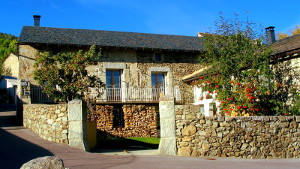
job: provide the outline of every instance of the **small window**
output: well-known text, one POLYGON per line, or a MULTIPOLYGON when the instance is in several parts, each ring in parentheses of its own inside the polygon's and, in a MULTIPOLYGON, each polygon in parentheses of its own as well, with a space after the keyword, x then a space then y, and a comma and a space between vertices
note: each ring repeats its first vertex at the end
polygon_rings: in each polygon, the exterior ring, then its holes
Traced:
POLYGON ((122 107, 114 107, 113 112, 113 117, 114 115, 113 120, 113 126, 116 128, 123 128, 124 126, 124 113, 122 107))
POLYGON ((155 53, 154 56, 154 61, 161 62, 162 60, 162 54, 160 53, 155 53))
POLYGON ((53 48, 52 51, 52 55, 56 55, 60 53, 61 53, 61 49, 59 48, 53 48))

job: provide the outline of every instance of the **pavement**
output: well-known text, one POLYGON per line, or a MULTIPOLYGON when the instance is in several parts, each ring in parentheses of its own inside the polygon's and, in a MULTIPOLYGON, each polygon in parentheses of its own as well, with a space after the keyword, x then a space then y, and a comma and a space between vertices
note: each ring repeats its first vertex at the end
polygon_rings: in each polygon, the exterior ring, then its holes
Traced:
POLYGON ((20 126, 16 126, 14 122, 15 116, 15 111, 4 109, 0 107, 0 169, 15 169, 20 168, 22 164, 34 158, 46 156, 57 156, 61 158, 67 168, 74 169, 300 169, 300 159, 245 159, 223 158, 208 158, 190 157, 168 156, 158 156, 156 150, 150 150, 138 151, 130 150, 126 151, 114 150, 103 152, 92 153, 83 151, 79 149, 47 141, 40 138, 31 131, 20 126))

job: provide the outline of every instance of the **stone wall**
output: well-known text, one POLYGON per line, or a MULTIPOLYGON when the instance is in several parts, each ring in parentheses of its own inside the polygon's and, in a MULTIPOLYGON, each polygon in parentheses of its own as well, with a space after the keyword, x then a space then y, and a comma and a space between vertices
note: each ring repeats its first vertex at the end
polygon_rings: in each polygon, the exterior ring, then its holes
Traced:
POLYGON ((42 138, 46 140, 51 141, 58 143, 68 144, 68 108, 67 104, 52 105, 34 104, 26 104, 22 106, 24 107, 23 111, 23 126, 31 130, 35 133, 42 138))
POLYGON ((193 107, 185 106, 175 106, 176 118, 176 135, 178 155, 183 156, 196 156, 205 157, 209 156, 224 157, 251 158, 299 158, 300 144, 300 117, 278 116, 272 116, 234 117, 205 117, 196 112, 193 107))
POLYGON ((97 121, 97 129, 101 131, 103 137, 133 137, 158 137, 158 129, 157 131, 158 123, 158 113, 155 106, 138 105, 124 105, 118 109, 121 116, 123 116, 123 126, 114 124, 114 119, 116 122, 116 105, 112 106, 106 105, 105 106, 101 105, 96 105, 97 121), (123 113, 120 112, 120 109, 122 109, 123 113))

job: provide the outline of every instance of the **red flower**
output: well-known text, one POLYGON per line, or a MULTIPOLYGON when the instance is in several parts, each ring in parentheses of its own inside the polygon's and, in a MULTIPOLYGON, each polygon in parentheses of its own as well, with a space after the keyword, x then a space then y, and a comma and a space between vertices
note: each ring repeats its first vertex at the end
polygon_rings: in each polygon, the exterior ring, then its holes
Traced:
POLYGON ((255 111, 259 111, 261 109, 256 108, 255 111))
POLYGON ((243 106, 238 106, 237 109, 241 109, 242 107, 243 106))
POLYGON ((229 112, 227 111, 224 113, 229 114, 229 112))
POLYGON ((232 81, 228 82, 231 83, 235 83, 232 81))
POLYGON ((237 86, 238 84, 238 86, 242 84, 240 83, 236 83, 237 86))
POLYGON ((285 116, 288 116, 289 114, 290 113, 285 113, 285 116))
POLYGON ((244 109, 248 108, 246 107, 248 106, 243 106, 244 109))
POLYGON ((209 98, 211 96, 208 94, 207 93, 206 98, 209 98))
POLYGON ((209 84, 210 82, 211 81, 207 81, 205 82, 209 84))
POLYGON ((201 79, 201 80, 205 78, 202 76, 200 76, 199 79, 201 79))
POLYGON ((208 93, 213 93, 210 91, 208 91, 208 93))
POLYGON ((282 86, 279 82, 277 85, 278 87, 282 86))
POLYGON ((219 85, 214 86, 218 89, 219 87, 219 85))

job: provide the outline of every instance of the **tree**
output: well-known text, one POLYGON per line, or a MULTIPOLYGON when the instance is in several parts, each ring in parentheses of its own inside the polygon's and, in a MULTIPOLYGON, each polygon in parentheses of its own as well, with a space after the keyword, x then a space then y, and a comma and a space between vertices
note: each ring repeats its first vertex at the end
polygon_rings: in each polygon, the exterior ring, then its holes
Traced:
POLYGON ((264 44, 264 36, 263 31, 259 32, 256 25, 248 20, 241 22, 237 14, 234 20, 226 19, 221 15, 215 26, 215 30, 203 38, 206 51, 200 61, 201 64, 210 68, 206 75, 200 77, 196 84, 209 92, 205 97, 210 97, 214 93, 218 93, 217 98, 221 103, 222 114, 231 115, 229 116, 245 115, 276 114, 274 102, 272 100, 274 99, 271 93, 274 86, 271 82, 273 75, 272 71, 269 65, 272 52, 269 46, 264 44))
POLYGON ((88 94, 89 88, 95 88, 99 89, 104 87, 103 81, 102 83, 99 78, 93 75, 89 75, 86 69, 87 66, 94 64, 95 57, 96 55, 95 50, 95 46, 91 46, 91 47, 86 53, 81 50, 77 52, 60 53, 56 55, 52 56, 47 52, 40 52, 36 60, 34 65, 35 69, 34 74, 34 78, 49 96, 54 98, 57 100, 62 100, 67 102, 76 98, 83 98, 84 94, 88 94))
POLYGON ((295 35, 300 34, 300 25, 299 25, 295 26, 295 27, 291 32, 292 36, 295 35))
MULTIPOLYGON (((290 32, 292 37, 293 36, 299 34, 300 34, 300 25, 296 25, 290 32)), ((282 39, 288 37, 289 37, 289 35, 285 33, 279 32, 277 35, 278 39, 282 39)))
POLYGON ((279 40, 282 39, 289 37, 289 35, 285 33, 279 32, 278 34, 277 32, 277 37, 279 40))
POLYGON ((0 33, 0 78, 2 74, 3 75, 10 75, 9 72, 11 71, 4 69, 3 64, 7 57, 12 53, 17 51, 16 42, 17 44, 17 37, 8 34, 0 33))

